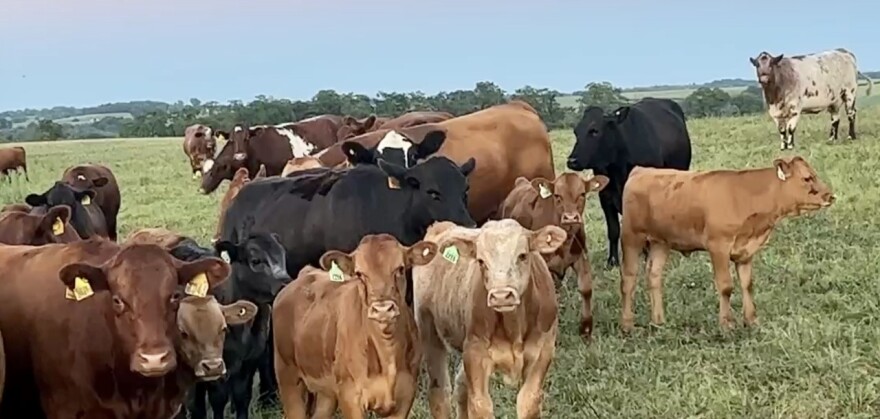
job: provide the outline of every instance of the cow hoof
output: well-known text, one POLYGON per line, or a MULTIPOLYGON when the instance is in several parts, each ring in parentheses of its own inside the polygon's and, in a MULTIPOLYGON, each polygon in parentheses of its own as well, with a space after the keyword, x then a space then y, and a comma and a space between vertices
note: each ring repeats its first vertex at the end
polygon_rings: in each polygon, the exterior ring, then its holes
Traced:
POLYGON ((591 316, 590 318, 586 319, 582 319, 580 323, 579 332, 582 337, 583 338, 588 341, 591 339, 593 328, 593 320, 591 316))
POLYGON ((612 269, 619 266, 619 262, 616 258, 612 257, 607 260, 606 264, 606 268, 608 269, 612 269))

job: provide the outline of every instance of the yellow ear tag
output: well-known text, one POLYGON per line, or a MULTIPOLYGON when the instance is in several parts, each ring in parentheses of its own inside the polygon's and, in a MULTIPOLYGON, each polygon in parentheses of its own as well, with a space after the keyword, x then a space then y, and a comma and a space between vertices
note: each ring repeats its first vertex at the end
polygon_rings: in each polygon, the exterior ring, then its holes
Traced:
POLYGON ((70 300, 80 301, 89 297, 93 295, 94 293, 88 282, 85 278, 80 277, 76 277, 74 281, 74 286, 73 290, 66 288, 65 297, 70 300))
POLYGON ((82 198, 81 203, 81 204, 85 206, 90 205, 91 201, 91 199, 89 195, 86 195, 82 198))
POLYGON ((55 222, 53 223, 52 228, 53 233, 55 236, 59 236, 63 234, 65 230, 63 221, 59 218, 56 218, 55 222))
POLYGON ((552 194, 549 189, 544 184, 540 184, 542 185, 539 185, 539 194, 542 199, 545 199, 551 196, 552 194))
POLYGON ((398 180, 394 178, 390 177, 388 177, 388 181, 387 179, 389 189, 400 189, 400 185, 398 180))
POLYGON ((460 256, 457 247, 452 245, 444 249, 442 257, 455 265, 458 261, 460 256))
POLYGON ((209 286, 206 274, 204 273, 199 273, 188 282, 185 288, 185 293, 194 296, 201 297, 205 297, 207 294, 209 286))
POLYGON ((336 282, 344 282, 344 275, 342 271, 336 263, 337 262, 333 261, 329 270, 330 280, 336 282))

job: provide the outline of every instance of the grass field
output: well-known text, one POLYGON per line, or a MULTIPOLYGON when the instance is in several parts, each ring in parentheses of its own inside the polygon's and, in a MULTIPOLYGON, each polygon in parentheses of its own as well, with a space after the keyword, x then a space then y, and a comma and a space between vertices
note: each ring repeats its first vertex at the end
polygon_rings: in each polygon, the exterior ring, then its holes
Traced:
MULTIPOLYGON (((880 106, 860 112, 860 141, 827 145, 828 117, 823 115, 802 118, 796 151, 808 160, 839 197, 835 205, 817 214, 782 222, 755 265, 755 296, 761 327, 722 335, 717 324, 718 304, 707 254, 699 252, 686 258, 674 253, 667 266, 665 295, 667 323, 663 328, 648 327, 647 297, 640 279, 636 300, 637 330, 627 338, 618 331, 618 270, 605 270, 606 246, 604 222, 595 196, 588 201, 587 224, 595 282, 595 338, 588 346, 577 336, 578 298, 572 277, 561 286, 561 330, 556 358, 546 385, 544 417, 557 418, 874 418, 880 416, 880 262, 880 210, 880 106)), ((3 203, 20 202, 28 192, 42 192, 71 164, 99 161, 112 167, 122 188, 121 235, 142 227, 166 227, 193 236, 206 245, 217 219, 218 203, 226 186, 210 196, 200 195, 190 173, 178 139, 150 139, 26 144, 32 182, 0 183, 0 199, 3 203)), ((694 169, 762 167, 779 157, 778 139, 768 115, 758 117, 696 120, 688 122, 694 145, 694 169)), ((493 395, 498 418, 515 418, 515 391, 493 382, 493 395)), ((556 167, 561 170, 574 139, 569 131, 552 132, 556 167)), ((428 418, 423 393, 414 410, 414 418, 428 418)), ((736 285, 732 306, 740 319, 740 291, 736 285)), ((281 418, 279 411, 261 411, 255 418, 281 418)))

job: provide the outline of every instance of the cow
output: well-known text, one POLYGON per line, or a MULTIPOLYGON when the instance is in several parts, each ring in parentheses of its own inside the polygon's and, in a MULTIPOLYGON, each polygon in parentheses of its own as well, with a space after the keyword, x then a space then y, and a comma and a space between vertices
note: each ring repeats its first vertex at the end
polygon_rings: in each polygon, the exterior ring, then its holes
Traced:
POLYGON ((351 116, 347 116, 343 119, 341 124, 337 131, 337 141, 341 141, 377 130, 386 122, 391 118, 384 117, 378 117, 374 114, 362 119, 357 119, 351 116))
POLYGON ((42 213, 50 208, 61 205, 65 205, 71 208, 70 222, 81 238, 86 239, 95 236, 110 238, 104 213, 99 206, 91 204, 97 194, 93 188, 80 189, 57 180, 52 187, 42 194, 31 194, 26 197, 26 203, 32 207, 32 212, 42 213))
POLYGON ((16 146, 14 147, 10 147, 0 148, 0 174, 7 176, 7 181, 11 183, 11 173, 14 172, 18 173, 19 169, 23 172, 27 181, 29 181, 28 171, 27 173, 26 153, 24 148, 20 146, 16 146))
POLYGON ((6 367, 6 360, 5 349, 3 344, 2 333, 0 333, 0 404, 2 404, 4 388, 5 383, 6 367))
POLYGON ((782 54, 774 56, 764 51, 749 60, 755 68, 769 114, 777 127, 781 141, 780 150, 794 149, 795 133, 801 114, 816 114, 827 110, 831 116, 831 128, 828 142, 838 140, 839 114, 840 109, 845 110, 849 123, 849 139, 856 140, 856 96, 858 88, 857 76, 868 80, 867 95, 871 94, 873 82, 870 78, 858 71, 855 54, 845 49, 840 48, 811 54, 786 57, 782 54))
POLYGON ((176 412, 179 388, 178 359, 175 342, 179 335, 175 313, 183 294, 180 289, 191 284, 208 287, 223 280, 229 274, 229 266, 215 257, 188 263, 177 260, 156 245, 121 246, 105 239, 91 239, 67 244, 51 244, 43 246, 0 246, 0 266, 4 266, 4 277, 0 284, 0 324, 7 356, 7 377, 0 417, 44 417, 51 419, 74 417, 134 417, 169 418, 176 412))
POLYGON ((22 211, 12 211, 0 213, 0 243, 12 245, 24 245, 39 246, 51 243, 70 243, 81 239, 74 228, 69 224, 71 211, 67 205, 59 205, 49 209, 43 214, 33 214, 22 211))
POLYGON ((726 331, 734 326, 729 302, 733 288, 729 263, 735 264, 742 290, 744 324, 748 326, 758 324, 752 292, 752 266, 756 254, 767 242, 776 224, 783 219, 808 213, 830 206, 836 200, 832 190, 820 179, 811 165, 799 155, 791 158, 775 159, 770 167, 744 170, 685 171, 671 169, 635 168, 624 190, 624 209, 622 239, 623 261, 621 272, 621 327, 625 332, 633 329, 633 297, 639 262, 638 255, 645 246, 649 245, 647 282, 650 295, 652 323, 662 325, 664 321, 662 294, 662 272, 670 251, 675 250, 687 255, 695 251, 707 251, 711 258, 716 289, 719 294, 719 323, 726 331))
POLYGON ((363 417, 366 410, 384 417, 407 418, 418 391, 418 378, 422 354, 418 344, 418 333, 413 314, 403 306, 406 268, 423 265, 431 261, 437 253, 437 244, 421 241, 410 247, 401 246, 393 236, 386 234, 366 235, 352 253, 331 250, 320 257, 323 271, 309 266, 303 269, 297 279, 279 294, 273 305, 274 353, 277 377, 285 418, 306 418, 306 393, 316 393, 315 417, 333 417, 338 403, 344 418, 363 417))
POLYGON ((106 222, 108 236, 112 241, 117 241, 117 218, 121 204, 121 195, 117 180, 110 169, 104 165, 92 164, 83 164, 67 168, 62 175, 62 182, 82 190, 91 189, 95 191, 95 198, 89 202, 83 202, 83 205, 96 205, 100 208, 106 222))
POLYGON ((296 172, 308 169, 319 168, 324 167, 318 158, 311 156, 306 156, 302 157, 295 157, 287 162, 281 174, 282 178, 290 174, 296 172))
POLYGON ((536 111, 525 102, 514 100, 509 103, 495 106, 476 112, 434 124, 426 124, 395 130, 381 129, 365 136, 354 138, 328 149, 319 157, 325 166, 334 166, 347 159, 353 164, 374 163, 378 157, 405 167, 410 167, 418 161, 435 155, 446 157, 460 164, 473 157, 477 163, 475 171, 470 181, 469 210, 472 217, 478 224, 496 216, 499 206, 513 188, 517 177, 555 179, 551 142, 546 128, 536 111))
MULTIPOLYGON (((225 218, 225 214, 227 209, 233 200, 238 194, 241 188, 246 184, 251 181, 247 168, 242 167, 237 170, 226 192, 221 200, 220 204, 219 219, 216 231, 213 240, 216 241, 219 237, 221 227, 225 218)), ((261 164, 260 169, 256 174, 255 179, 266 178, 266 171, 265 166, 261 164)))
POLYGON ((528 230, 512 219, 488 221, 479 230, 454 226, 449 223, 437 223, 430 228, 424 240, 437 243, 440 255, 428 264, 413 269, 415 299, 414 308, 429 377, 428 402, 434 417, 449 418, 449 378, 447 355, 449 348, 461 354, 462 362, 457 374, 455 396, 459 417, 481 418, 494 417, 492 401, 489 394, 489 380, 495 370, 503 374, 506 383, 519 385, 517 400, 517 418, 540 418, 543 395, 542 387, 555 353, 555 343, 558 332, 558 307, 553 279, 542 256, 556 252, 566 239, 566 232, 557 226, 549 225, 535 231, 528 230))
POLYGON ((29 205, 24 203, 15 203, 13 204, 8 204, 4 206, 0 209, 0 213, 11 212, 21 212, 30 213, 33 208, 29 205))
POLYGON ((499 214, 500 218, 512 218, 529 230, 537 230, 549 225, 554 225, 564 229, 567 235, 566 241, 554 253, 543 255, 551 272, 561 280, 570 267, 577 275, 578 289, 582 299, 582 305, 579 331, 586 339, 591 336, 593 328, 592 297, 592 271, 589 260, 583 215, 588 195, 600 192, 608 183, 608 178, 602 175, 584 178, 574 172, 561 173, 554 181, 541 178, 530 180, 521 177, 517 179, 516 186, 502 204, 499 214))
POLYGON ((601 108, 591 106, 586 109, 574 130, 576 141, 567 159, 567 168, 574 171, 592 169, 593 174, 607 176, 609 184, 598 195, 606 222, 608 241, 608 255, 607 264, 609 268, 619 265, 618 243, 620 236, 620 223, 618 215, 622 213, 622 192, 630 172, 634 166, 640 166, 689 170, 692 155, 691 143, 683 110, 676 102, 668 99, 645 98, 634 104, 619 107, 606 116, 601 108))
POLYGON ((132 232, 124 242, 126 244, 151 244, 156 245, 170 251, 183 243, 188 238, 172 231, 164 228, 143 228, 132 232))
POLYGON ((193 179, 196 179, 202 175, 202 170, 207 161, 212 160, 216 152, 216 138, 214 137, 212 128, 201 124, 195 124, 186 128, 184 137, 183 150, 189 159, 192 172, 193 179))

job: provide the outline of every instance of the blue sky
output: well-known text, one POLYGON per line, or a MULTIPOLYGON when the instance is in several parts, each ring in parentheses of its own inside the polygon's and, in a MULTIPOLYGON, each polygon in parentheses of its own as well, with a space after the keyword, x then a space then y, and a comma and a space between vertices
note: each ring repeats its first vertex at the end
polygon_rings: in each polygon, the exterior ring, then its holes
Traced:
POLYGON ((297 99, 308 98, 321 89, 367 93, 420 90, 427 93, 473 87, 476 81, 491 80, 510 91, 527 84, 567 91, 581 88, 588 82, 606 80, 623 87, 698 82, 730 77, 755 78, 748 59, 762 50, 793 55, 839 47, 855 51, 862 71, 880 70, 877 24, 878 8, 875 1, 733 1, 718 5, 703 1, 481 0, 316 0, 3 0, 0 29, 0 110, 61 105, 84 106, 127 100, 248 100, 259 94, 297 99))

